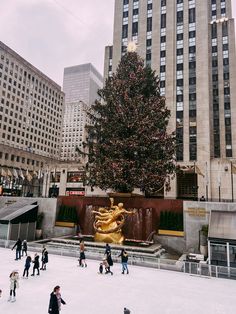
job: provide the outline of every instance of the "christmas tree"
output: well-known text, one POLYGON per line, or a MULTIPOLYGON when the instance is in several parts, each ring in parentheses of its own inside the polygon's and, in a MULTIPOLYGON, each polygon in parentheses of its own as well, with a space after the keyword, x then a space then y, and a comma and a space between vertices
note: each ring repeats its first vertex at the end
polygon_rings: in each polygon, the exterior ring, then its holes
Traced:
POLYGON ((87 142, 83 144, 88 156, 88 161, 86 166, 87 182, 91 187, 96 186, 104 190, 108 189, 112 189, 118 192, 131 192, 135 188, 140 188, 143 192, 152 193, 162 189, 164 185, 169 189, 170 178, 175 171, 175 139, 173 134, 167 134, 167 127, 170 116, 170 112, 166 107, 165 102, 165 98, 160 96, 159 85, 159 80, 154 71, 149 67, 144 67, 144 61, 140 58, 136 52, 127 52, 122 58, 116 72, 113 76, 106 81, 105 87, 98 92, 101 99, 94 104, 89 114, 92 122, 91 126, 87 126, 88 135, 87 142))

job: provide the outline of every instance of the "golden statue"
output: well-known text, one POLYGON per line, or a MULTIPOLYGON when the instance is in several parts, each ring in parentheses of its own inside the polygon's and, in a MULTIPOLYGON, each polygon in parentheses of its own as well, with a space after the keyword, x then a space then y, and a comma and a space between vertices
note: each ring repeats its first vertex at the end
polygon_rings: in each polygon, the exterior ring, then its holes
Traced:
POLYGON ((125 222, 125 214, 131 215, 135 213, 135 211, 128 211, 123 207, 123 203, 119 203, 118 205, 114 205, 114 199, 110 197, 111 204, 110 208, 101 207, 96 211, 92 211, 95 215, 94 228, 96 232, 94 237, 95 241, 100 242, 122 244, 124 240, 124 237, 122 233, 122 228, 125 222))

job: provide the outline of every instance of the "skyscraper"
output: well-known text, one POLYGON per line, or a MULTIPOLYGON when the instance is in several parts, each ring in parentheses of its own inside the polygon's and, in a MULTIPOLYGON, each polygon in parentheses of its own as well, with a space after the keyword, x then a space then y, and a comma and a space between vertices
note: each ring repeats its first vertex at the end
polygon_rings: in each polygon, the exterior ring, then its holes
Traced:
POLYGON ((137 52, 145 61, 146 65, 150 65, 158 73, 160 80, 160 94, 166 98, 166 103, 171 112, 169 129, 176 132, 177 142, 177 159, 182 171, 172 183, 172 190, 166 197, 195 198, 202 195, 206 198, 223 199, 233 199, 236 192, 234 181, 236 149, 236 88, 235 27, 232 15, 231 0, 206 0, 202 1, 192 0, 115 0, 115 13, 113 47, 106 48, 105 61, 105 76, 108 77, 116 68, 130 41, 137 42, 137 52), (112 61, 110 56, 109 51, 112 51, 112 61))
POLYGON ((16 195, 37 194, 41 195, 40 187, 42 180, 46 164, 50 164, 54 159, 59 160, 60 152, 62 124, 62 119, 64 107, 64 94, 61 90, 61 87, 32 65, 3 43, 0 41, 0 167, 0 184, 3 188, 3 192, 7 195, 16 195))
POLYGON ((82 148, 82 143, 85 139, 85 126, 88 119, 85 108, 89 108, 98 97, 97 90, 102 87, 103 82, 103 78, 91 63, 69 67, 64 69, 63 89, 65 93, 65 109, 63 130, 62 137, 62 142, 61 159, 65 161, 68 160, 78 160, 78 155, 76 152, 76 147, 82 148))

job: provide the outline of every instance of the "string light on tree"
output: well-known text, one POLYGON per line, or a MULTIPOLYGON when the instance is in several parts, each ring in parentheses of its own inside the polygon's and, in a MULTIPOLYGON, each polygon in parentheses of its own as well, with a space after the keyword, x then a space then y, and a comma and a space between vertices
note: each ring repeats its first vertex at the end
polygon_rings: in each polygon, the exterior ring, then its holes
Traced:
POLYGON ((105 86, 98 93, 101 98, 101 102, 97 101, 92 107, 90 117, 93 125, 87 126, 88 134, 88 139, 85 146, 88 156, 88 162, 86 168, 88 185, 100 187, 102 190, 112 189, 118 192, 130 192, 135 188, 139 188, 144 192, 149 194, 158 191, 165 185, 167 190, 170 188, 170 180, 173 176, 176 168, 175 163, 175 135, 167 133, 167 128, 170 116, 170 112, 167 108, 165 102, 165 98, 160 95, 159 84, 159 79, 151 68, 144 66, 144 60, 140 58, 135 51, 137 46, 134 42, 130 42, 128 46, 128 51, 122 58, 117 70, 112 77, 107 80, 105 86))

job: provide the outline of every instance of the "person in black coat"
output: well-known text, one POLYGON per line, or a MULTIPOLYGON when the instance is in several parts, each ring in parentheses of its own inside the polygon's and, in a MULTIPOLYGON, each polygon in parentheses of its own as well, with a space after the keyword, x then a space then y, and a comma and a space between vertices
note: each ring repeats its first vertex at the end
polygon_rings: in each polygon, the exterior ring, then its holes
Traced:
POLYGON ((46 265, 48 262, 48 252, 46 248, 45 246, 42 252, 42 265, 41 270, 46 270, 46 265))
POLYGON ((104 256, 105 255, 111 254, 111 248, 109 244, 107 242, 106 244, 104 256))
POLYGON ((35 255, 35 256, 33 261, 32 261, 34 264, 33 270, 33 274, 30 275, 33 276, 35 275, 35 271, 37 268, 37 275, 40 275, 39 268, 40 267, 39 262, 39 256, 36 252, 35 255))
POLYGON ((105 270, 106 270, 105 274, 111 273, 112 276, 113 274, 113 273, 110 268, 111 267, 113 266, 113 261, 111 255, 111 253, 108 253, 106 256, 106 260, 105 258, 107 265, 105 265, 105 270))
POLYGON ((24 252, 27 257, 27 242, 25 239, 22 243, 22 256, 24 256, 24 252))
POLYGON ((59 314, 59 313, 61 309, 61 304, 64 304, 65 306, 66 302, 61 298, 60 290, 60 286, 55 286, 57 287, 54 287, 53 291, 50 295, 50 297, 48 313, 53 314, 59 314))
POLYGON ((13 250, 16 246, 16 258, 15 260, 21 259, 21 252, 22 246, 22 242, 20 238, 19 237, 16 243, 15 243, 12 249, 13 250))
POLYGON ((26 273, 26 277, 28 280, 29 269, 31 265, 31 257, 29 256, 28 255, 25 262, 25 266, 23 274, 23 279, 26 273))

